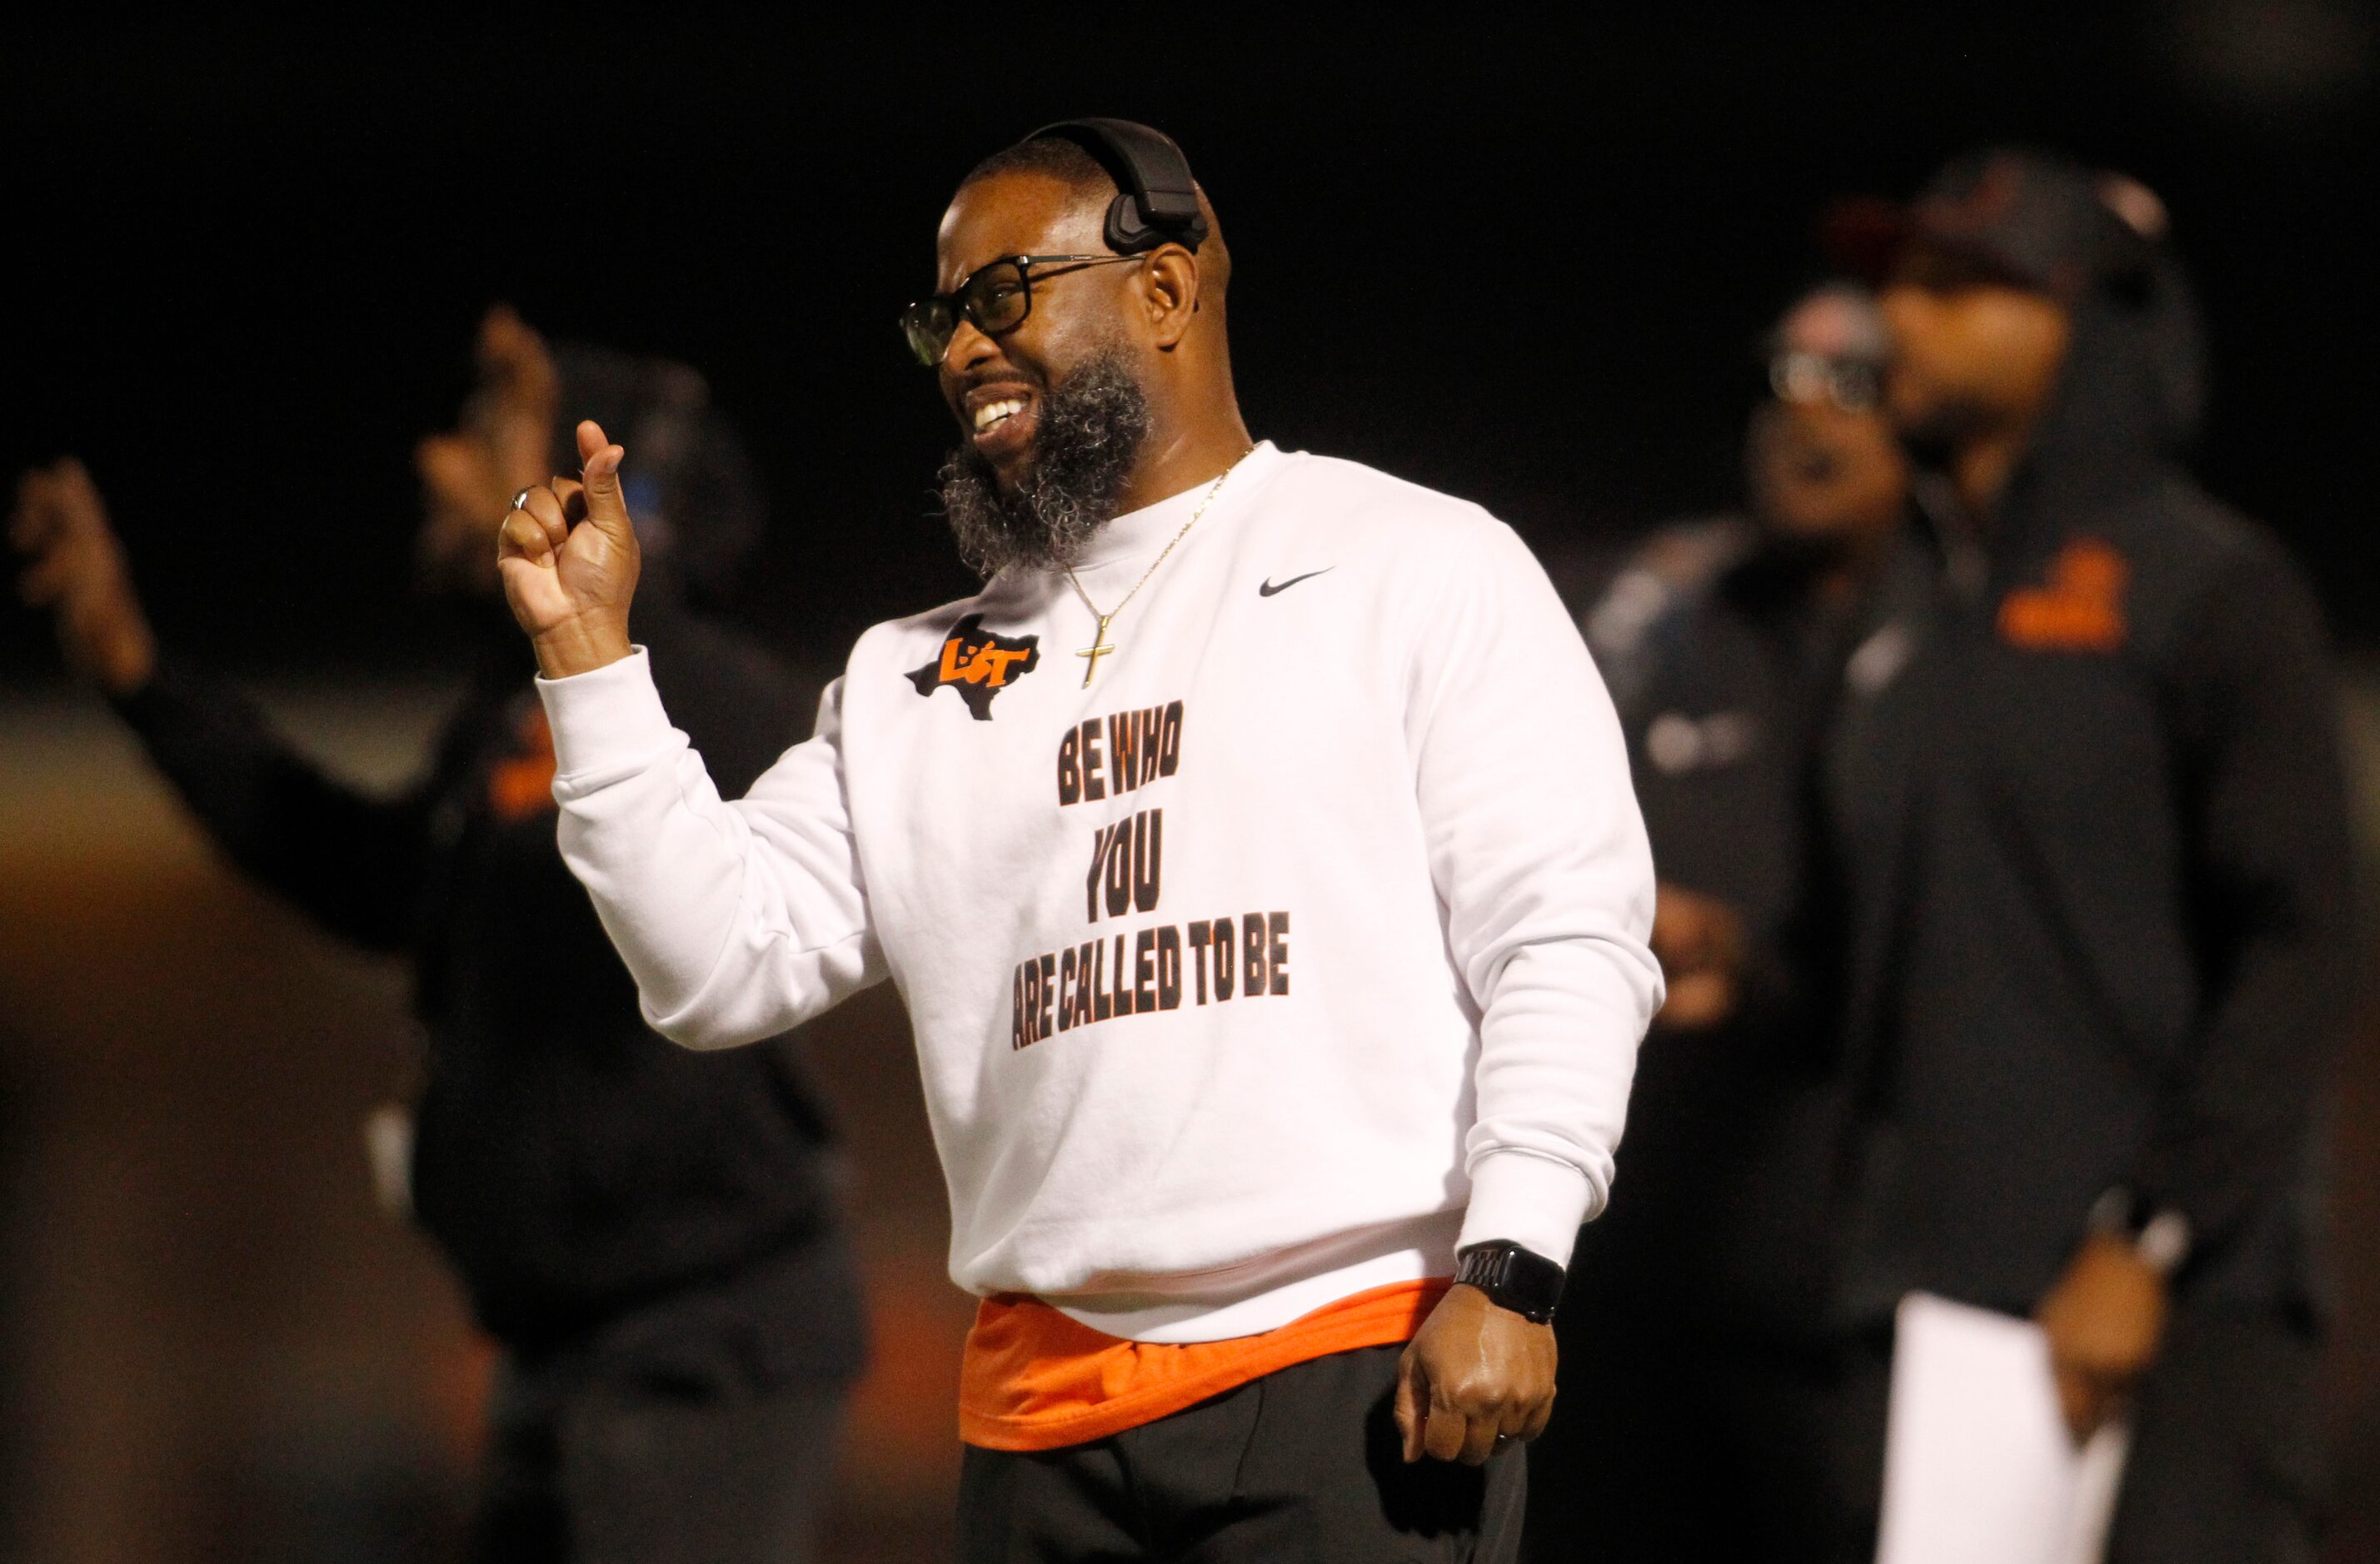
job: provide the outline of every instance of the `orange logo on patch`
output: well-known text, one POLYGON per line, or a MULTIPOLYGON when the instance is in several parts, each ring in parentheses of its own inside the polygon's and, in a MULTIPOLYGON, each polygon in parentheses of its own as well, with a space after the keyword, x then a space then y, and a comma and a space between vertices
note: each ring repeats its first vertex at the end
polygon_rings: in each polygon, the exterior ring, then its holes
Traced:
POLYGON ((956 689, 976 721, 990 721, 991 697, 1038 665, 1038 636, 1006 637, 981 629, 982 614, 967 614, 953 625, 942 646, 938 660, 905 674, 921 697, 930 697, 936 689, 947 686, 956 689))
POLYGON ((2123 556, 2104 541, 2078 538, 2066 545, 2050 564, 2045 585, 2011 590, 2001 603, 1998 622, 2000 634, 2009 644, 2030 649, 2110 653, 2122 646, 2128 630, 2122 604, 2131 568, 2123 556))

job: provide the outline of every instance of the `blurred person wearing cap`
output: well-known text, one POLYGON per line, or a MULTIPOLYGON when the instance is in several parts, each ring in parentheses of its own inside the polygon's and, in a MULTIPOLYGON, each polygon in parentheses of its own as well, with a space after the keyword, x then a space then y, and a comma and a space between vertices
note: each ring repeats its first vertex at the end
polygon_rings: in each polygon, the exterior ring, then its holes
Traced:
POLYGON ((1152 127, 1099 119, 1042 127, 969 170, 939 221, 932 293, 903 314, 905 337, 955 442, 941 475, 945 513, 983 590, 866 632, 822 708, 819 733, 729 803, 654 689, 668 653, 630 638, 639 545, 620 479, 633 453, 582 423, 581 474, 531 492, 503 518, 506 590, 538 655, 561 764, 562 839, 666 1032, 693 1048, 734 1048, 890 978, 906 1000, 952 1206, 951 1278, 980 1299, 958 1387, 960 1557, 971 1560, 1514 1560, 1533 1439, 1553 1413, 1556 1314, 1580 1222, 1602 1206, 1638 1042, 1662 991, 1649 950, 1653 876, 1618 723, 1579 634, 1534 556, 1484 510, 1362 466, 1254 441, 1237 402, 1227 332, 1232 255, 1178 147, 1152 127))
POLYGON ((2322 1482, 2313 1400, 2323 1307, 2318 1124, 2355 977, 2346 810, 2324 626, 2301 575, 2272 539, 2200 491, 2177 462, 2204 395, 2198 326, 2150 192, 2053 155, 1995 151, 1950 164, 1912 205, 1881 299, 1895 342, 1887 404, 1921 466, 1927 519, 1883 575, 1881 611, 1907 645, 1890 677, 1849 690, 1830 726, 1824 776, 1836 877, 1846 899, 1844 1026, 1855 1100, 1839 1303, 1870 1348, 1843 1405, 1852 1511, 1872 1524, 1881 1467, 1889 1325, 1898 1301, 1916 1290, 2037 1319, 2046 1329, 2061 1404, 2078 1439, 2111 1416, 2130 1419, 2132 1441, 2107 1556, 2113 1561, 2311 1558, 2322 1482))
POLYGON ((72 460, 23 478, 12 527, 29 600, 53 608, 67 659, 105 693, 226 855, 337 936, 412 959, 427 1066, 410 1121, 380 1117, 380 1170, 456 1267, 480 1323, 506 1349, 492 1403, 472 1558, 496 1563, 808 1558, 816 1501, 832 1462, 844 1389, 863 1364, 864 1327, 855 1263, 842 1232, 832 1136, 790 1037, 722 1057, 687 1054, 646 1026, 631 980, 554 844, 553 747, 499 590, 487 516, 553 464, 557 407, 601 408, 652 453, 639 503, 655 522, 640 630, 669 649, 673 710, 702 738, 724 785, 740 789, 805 728, 796 684, 758 648, 694 611, 695 592, 722 588, 763 519, 746 458, 691 369, 592 348, 549 346, 508 310, 496 309, 479 333, 480 381, 457 430, 423 439, 416 454, 426 505, 416 557, 430 600, 454 605, 478 668, 420 782, 393 798, 367 794, 325 773, 278 735, 243 696, 157 644, 94 483, 72 460), (532 926, 536 949, 525 964, 515 945, 532 926))
POLYGON ((1843 1108, 1828 977, 1836 965, 1814 851, 1817 736, 1871 624, 1869 588, 1908 517, 1910 467, 1880 403, 1888 337, 1873 295, 1852 283, 1828 283, 1796 300, 1762 344, 1759 393, 1744 442, 1745 509, 1663 527, 1618 574, 1582 622, 1617 699, 1661 880, 1652 938, 1670 988, 1641 1056, 1632 1130, 1617 1158, 1613 1210, 1581 1233, 1581 1265, 1598 1280, 1560 1321, 1565 1396, 1596 1414, 1557 1423, 1536 1450, 1530 1549, 1540 1559, 1824 1558, 1828 1552, 1825 1437, 1834 1364, 1828 1204, 1843 1108))

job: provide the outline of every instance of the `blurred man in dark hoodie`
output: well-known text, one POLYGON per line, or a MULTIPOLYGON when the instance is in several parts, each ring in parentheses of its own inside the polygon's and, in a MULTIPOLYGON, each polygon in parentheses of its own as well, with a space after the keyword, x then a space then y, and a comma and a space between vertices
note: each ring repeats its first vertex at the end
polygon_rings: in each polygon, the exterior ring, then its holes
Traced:
POLYGON ((492 517, 571 455, 561 406, 634 430, 644 462, 647 564, 638 629, 680 680, 670 709, 697 736, 724 788, 738 793, 808 728, 793 683, 764 654, 690 611, 686 590, 721 585, 759 530, 760 505, 744 458, 691 370, 590 349, 552 350, 507 310, 497 310, 480 335, 481 382, 457 430, 423 440, 417 455, 428 507, 418 552, 423 584, 483 630, 476 676, 420 783, 395 798, 370 797, 324 774, 277 735, 242 696, 157 647, 96 489, 77 463, 26 476, 12 527, 30 600, 53 607, 67 658, 107 695, 227 855, 332 931, 372 949, 409 953, 429 1055, 409 1172, 412 1207, 459 1270, 480 1321, 508 1350, 492 1411, 486 1486, 471 1556, 486 1562, 786 1560, 808 1558, 811 1512, 831 1462, 843 1395, 865 1351, 856 1271, 840 1230, 828 1132, 788 1040, 719 1054, 685 1051, 645 1028, 635 988, 556 847, 551 739, 499 591, 492 517), (517 960, 519 929, 545 930, 535 962, 517 960))
POLYGON ((1594 1415, 1557 1421, 1537 1447, 1529 1539, 1535 1558, 1661 1564, 1677 1559, 1820 1560, 1828 1551, 1825 1436, 1837 1351, 1829 1303, 1829 1195, 1844 1105, 1836 1058, 1826 894, 1814 864, 1816 739, 1868 634, 1870 587, 1907 521, 1910 467, 1880 401, 1888 338, 1872 294, 1838 282, 1798 298, 1765 340, 1745 443, 1745 510, 1663 527, 1619 574, 1582 623, 1618 703, 1661 881, 1651 941, 1669 978, 1669 998, 1640 1053, 1631 1131, 1618 1156, 1616 1183, 1627 1195, 1581 1233, 1581 1257, 1598 1282, 1557 1316, 1564 1394, 1594 1415))
POLYGON ((1825 793, 1848 915, 1844 1014, 1856 1100, 1840 1302, 1874 1348, 1846 1408, 1850 1488, 1871 1522, 1881 1464, 1887 1335, 1898 1299, 1915 1289, 2037 1318, 2046 1329, 2062 1403, 2078 1437, 2109 1415, 2130 1414, 2134 1435, 2108 1554, 2113 1561, 2311 1558, 2320 1482, 2312 1403, 2318 1341, 2316 1124, 2353 979, 2348 829, 2322 625, 2298 573, 2269 538, 2197 490, 2174 461, 2201 402, 2198 338, 2153 195, 2052 156, 1994 152, 1950 164, 1916 201, 1881 301, 1896 343, 1887 402, 1923 467, 1932 528, 1886 566, 1881 610, 1901 641, 1896 666, 1841 702, 1825 752, 1825 793))

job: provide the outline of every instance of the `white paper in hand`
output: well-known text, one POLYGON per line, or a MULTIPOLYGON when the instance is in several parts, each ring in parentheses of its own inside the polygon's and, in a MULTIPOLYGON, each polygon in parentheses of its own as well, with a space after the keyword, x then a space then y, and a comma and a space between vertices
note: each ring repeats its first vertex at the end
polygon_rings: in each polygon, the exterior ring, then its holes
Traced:
POLYGON ((2078 1452, 2060 1417, 2045 1333, 2030 1321, 1914 1292, 1900 1305, 1888 1413, 1885 1485, 1877 1564, 2094 1564, 2101 1558, 2128 1442, 2125 1429, 2111 1424, 2078 1452))

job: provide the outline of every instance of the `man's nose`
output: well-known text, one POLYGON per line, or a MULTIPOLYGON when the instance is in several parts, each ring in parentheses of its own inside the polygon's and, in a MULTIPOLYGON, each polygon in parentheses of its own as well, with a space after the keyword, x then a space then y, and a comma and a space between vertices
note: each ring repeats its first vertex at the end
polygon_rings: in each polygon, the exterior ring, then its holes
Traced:
POLYGON ((1000 351, 996 342, 963 313, 944 351, 942 364, 946 371, 963 376, 999 358, 1000 351))

